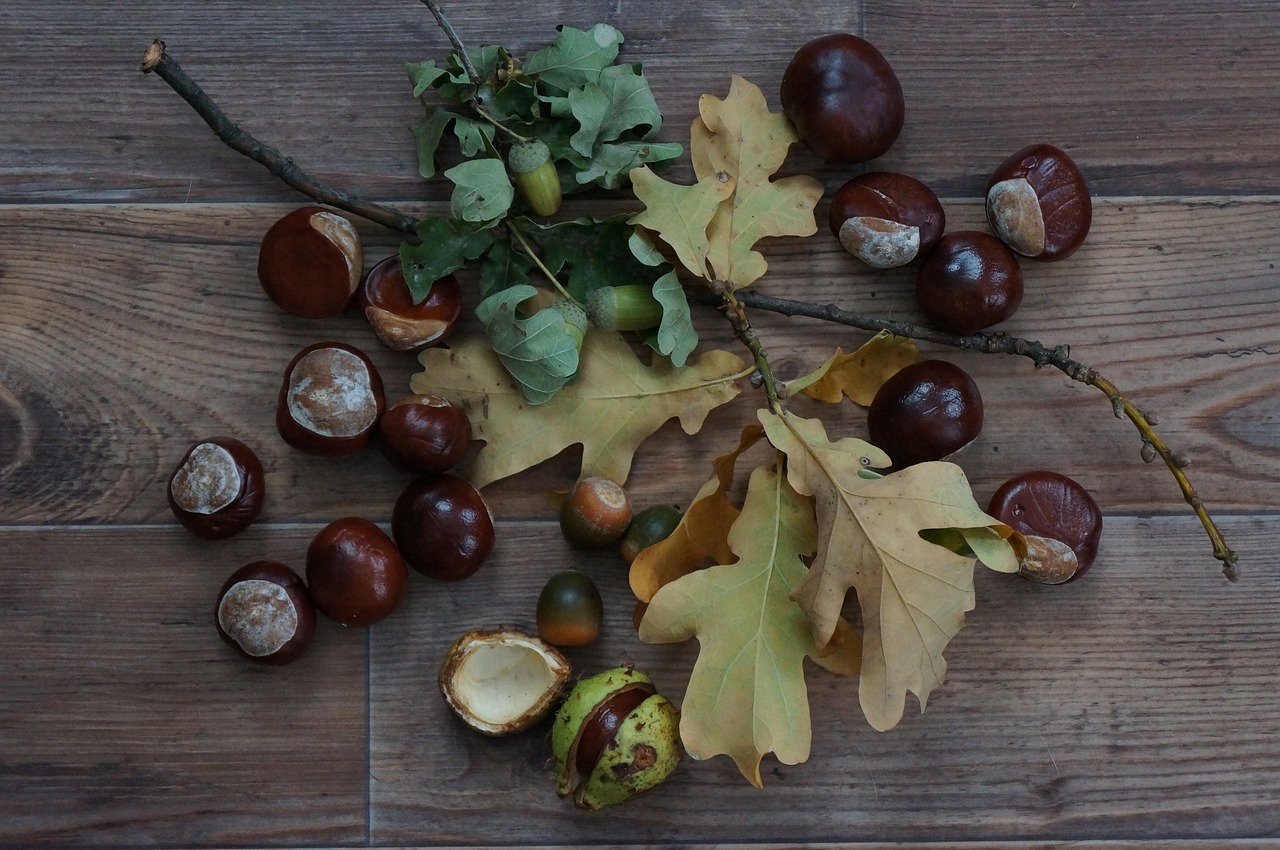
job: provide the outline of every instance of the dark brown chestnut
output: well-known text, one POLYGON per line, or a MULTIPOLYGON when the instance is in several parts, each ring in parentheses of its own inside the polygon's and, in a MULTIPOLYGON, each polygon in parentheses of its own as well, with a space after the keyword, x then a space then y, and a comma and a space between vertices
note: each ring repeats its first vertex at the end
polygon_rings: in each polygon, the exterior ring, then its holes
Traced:
POLYGON ((986 213, 989 224, 998 237, 1019 254, 1038 260, 1061 260, 1075 252, 1083 242, 1091 226, 1092 212, 1091 198, 1083 174, 1067 153, 1051 144, 1033 144, 1015 153, 996 168, 989 179, 986 201, 986 213))
POLYGON ((784 72, 780 90, 781 107, 802 141, 818 156, 826 160, 859 163, 883 155, 898 137, 904 124, 905 108, 902 88, 890 64, 876 47, 866 40, 851 34, 837 33, 814 38, 796 52, 784 72))
POLYGON ((976 382, 962 369, 949 361, 937 360, 922 360, 905 367, 893 375, 879 388, 868 409, 867 424, 870 441, 890 455, 895 470, 918 463, 945 459, 971 443, 981 432, 985 409, 976 382))
POLYGON ((465 411, 442 397, 431 394, 414 394, 398 400, 388 408, 380 419, 378 429, 380 445, 388 459, 400 467, 423 474, 448 471, 461 461, 471 444, 472 436, 470 420, 465 411))
POLYGON ((1057 584, 1072 580, 1082 575, 1095 561, 1102 532, 1103 516, 1098 504, 1083 486, 1070 477, 1053 471, 1033 470, 1014 477, 1002 484, 991 497, 987 512, 1025 537, 1028 552, 1021 560, 1020 575, 1042 583, 1057 584))
POLYGON ((399 351, 415 351, 444 342, 452 333, 462 313, 463 303, 461 288, 455 277, 448 275, 434 281, 425 299, 416 303, 405 280, 399 256, 392 255, 375 264, 364 277, 358 291, 358 301, 377 338, 387 347, 399 351))
POLYGON ((351 454, 365 446, 374 432, 386 405, 382 380, 372 361, 358 348, 338 342, 321 342, 306 347, 296 354, 286 368, 278 398, 276 419, 277 429, 288 444, 308 454, 331 457, 351 454))
POLYGON ((846 251, 872 267, 881 269, 898 267, 928 253, 941 240, 945 226, 945 213, 935 193, 921 181, 904 174, 888 172, 868 172, 849 180, 836 191, 829 209, 829 227, 846 251))
POLYGON ((929 322, 939 329, 959 334, 975 333, 1010 318, 1021 305, 1024 288, 1023 275, 1016 256, 1003 242, 987 233, 976 231, 956 231, 945 235, 921 263, 915 281, 918 306, 929 322))
POLYGON ((589 550, 603 549, 618 543, 626 532, 632 518, 632 511, 628 495, 622 485, 605 477, 589 476, 579 480, 565 497, 560 510, 560 527, 565 538, 576 547, 589 550))
POLYGON ((420 476, 409 483, 398 498, 393 510, 391 536, 408 564, 429 577, 446 580, 461 580, 473 574, 483 565, 493 546, 495 537, 492 516, 481 494, 466 480, 448 473, 420 476))
POLYGON ((273 303, 290 314, 309 319, 318 319, 337 315, 345 310, 360 283, 363 270, 363 251, 358 232, 347 219, 323 207, 307 206, 290 212, 274 223, 264 236, 259 250, 258 275, 262 288, 273 303))
POLYGON ((313 640, 315 624, 314 608, 303 581, 290 567, 277 561, 263 560, 244 565, 230 576, 219 593, 214 615, 215 627, 224 641, 243 656, 267 664, 280 665, 292 662, 304 653, 313 640))
POLYGON ((345 626, 367 626, 386 618, 400 606, 408 593, 408 567, 391 538, 370 520, 359 517, 345 517, 329 523, 313 539, 306 554, 306 577, 313 603, 321 613, 345 626))
POLYGON ((222 539, 238 533, 248 527, 258 516, 264 500, 265 486, 263 467, 254 452, 242 441, 229 437, 216 437, 192 444, 170 476, 167 497, 170 509, 181 524, 192 533, 207 539, 222 539))

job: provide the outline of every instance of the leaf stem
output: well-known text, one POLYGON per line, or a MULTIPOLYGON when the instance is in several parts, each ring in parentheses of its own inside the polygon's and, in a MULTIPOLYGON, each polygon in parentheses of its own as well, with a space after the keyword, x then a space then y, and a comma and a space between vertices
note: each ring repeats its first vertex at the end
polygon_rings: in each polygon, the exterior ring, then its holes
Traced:
POLYGON ((738 299, 732 286, 725 282, 716 280, 709 283, 709 290, 718 299, 720 308, 727 318, 736 336, 752 353, 755 365, 754 373, 758 375, 765 391, 770 411, 778 415, 782 412, 781 393, 763 344, 749 320, 743 307, 743 302, 738 299))
POLYGON ((229 119, 221 109, 181 67, 166 50, 164 42, 157 39, 146 50, 141 67, 142 73, 154 73, 162 79, 195 110, 220 140, 236 151, 264 166, 272 174, 288 185, 319 202, 347 211, 396 231, 414 235, 417 219, 390 208, 366 200, 354 194, 336 189, 322 183, 304 171, 278 149, 258 140, 229 119))
POLYGON ((812 318, 850 326, 873 332, 886 331, 896 335, 971 351, 1020 356, 1031 359, 1037 367, 1052 366, 1076 381, 1096 388, 1108 398, 1117 417, 1130 419, 1142 437, 1144 446, 1150 446, 1172 473, 1186 501, 1201 522, 1213 545, 1213 556, 1223 564, 1223 574, 1231 582, 1239 581, 1237 554, 1230 549, 1185 472, 1186 461, 1170 449, 1155 429, 1152 417, 1137 407, 1111 382, 1094 369, 1070 358, 1068 346, 1047 347, 1039 342, 1011 336, 1003 333, 978 333, 965 336, 952 334, 908 323, 867 316, 842 309, 833 304, 821 305, 752 292, 741 292, 735 298, 740 305, 785 315, 812 318))
POLYGON ((433 14, 437 23, 448 39, 458 55, 463 68, 472 84, 477 89, 483 84, 484 80, 471 61, 462 41, 439 5, 433 0, 420 0, 433 14))
POLYGON ((514 221, 508 220, 507 225, 509 231, 525 253, 560 294, 570 301, 577 302, 564 286, 558 280, 554 274, 544 263, 533 246, 520 231, 514 221))

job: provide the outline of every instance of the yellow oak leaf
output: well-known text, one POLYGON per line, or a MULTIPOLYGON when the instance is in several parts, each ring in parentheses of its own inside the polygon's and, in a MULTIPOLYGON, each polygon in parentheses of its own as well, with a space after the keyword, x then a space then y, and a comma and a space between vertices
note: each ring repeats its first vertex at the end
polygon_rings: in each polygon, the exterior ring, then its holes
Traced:
POLYGON ((410 389, 416 393, 436 393, 461 406, 470 417, 474 439, 484 441, 467 476, 478 487, 522 471, 578 443, 583 446, 582 473, 625 482, 637 447, 669 419, 677 417, 686 433, 696 433, 710 411, 734 398, 740 391, 739 380, 751 372, 742 359, 729 352, 710 350, 682 368, 658 357, 650 366, 641 362, 620 334, 591 330, 584 339, 579 376, 547 402, 531 407, 484 339, 466 338, 448 348, 429 348, 418 356, 424 370, 410 377, 410 389))
POLYGON ((641 551, 630 566, 629 580, 632 591, 641 602, 649 602, 660 587, 711 563, 725 564, 732 563, 735 557, 728 543, 729 532, 741 511, 728 497, 728 492, 734 481, 736 460, 763 436, 763 429, 756 423, 751 423, 743 430, 738 447, 713 461, 714 474, 703 486, 683 514, 678 525, 667 538, 641 551))
POLYGON ((690 136, 695 175, 701 180, 715 173, 727 173, 735 182, 734 192, 719 208, 709 227, 710 261, 717 278, 739 288, 748 286, 764 274, 768 266, 763 256, 752 248, 762 237, 809 236, 818 230, 813 211, 823 192, 821 183, 807 174, 771 180, 784 161, 789 147, 799 139, 794 129, 781 113, 770 112, 763 93, 758 87, 735 74, 725 100, 704 93, 699 102, 700 115, 690 136))
POLYGON ((738 562, 696 571, 660 588, 651 601, 640 626, 640 639, 653 643, 678 642, 697 635, 701 646, 681 706, 680 736, 687 751, 697 759, 729 754, 746 780, 761 788, 760 761, 770 751, 784 764, 797 764, 808 758, 812 733, 803 666, 804 657, 820 655, 822 644, 815 644, 803 610, 790 598, 807 574, 803 558, 813 553, 817 535, 812 508, 772 466, 761 466, 752 472, 741 516, 731 530, 729 544, 738 562))
MULTIPOLYGON (((799 493, 813 497, 819 530, 817 553, 807 576, 793 596, 806 612, 815 642, 824 643, 834 632, 849 588, 855 589, 862 617, 862 666, 859 685, 859 702, 870 725, 881 731, 894 727, 903 715, 907 690, 915 694, 923 711, 930 692, 942 683, 947 666, 941 652, 964 624, 964 613, 974 607, 973 571, 976 559, 927 540, 920 532, 932 529, 971 529, 1001 526, 979 508, 961 468, 946 462, 921 463, 886 476, 865 473, 868 468, 888 466, 888 457, 880 449, 852 437, 830 442, 821 422, 786 413, 760 412, 769 442, 786 454, 788 480, 799 493)), ((1009 545, 988 540, 988 546, 1009 545)))
POLYGON ((782 114, 770 112, 761 89, 741 77, 733 76, 728 96, 723 100, 704 94, 699 102, 700 116, 692 123, 690 153, 698 182, 692 187, 669 183, 641 166, 630 174, 646 210, 632 217, 629 222, 651 229, 673 250, 683 265, 700 278, 722 281, 734 289, 748 286, 764 274, 768 264, 754 246, 765 237, 808 236, 818 231, 814 210, 823 193, 821 182, 805 174, 773 179, 798 136, 782 114))
POLYGON ((711 174, 691 186, 672 183, 657 176, 646 166, 634 169, 631 173, 632 188, 638 199, 645 204, 645 210, 632 217, 628 222, 651 230, 670 246, 681 263, 694 275, 704 278, 709 276, 708 258, 709 244, 707 229, 722 202, 733 192, 734 183, 727 174, 711 174))
POLYGON ((789 382, 787 386, 789 396, 800 392, 825 403, 836 404, 847 396, 853 403, 868 407, 880 386, 896 372, 918 359, 918 349, 913 339, 880 332, 854 351, 846 354, 841 349, 821 367, 810 374, 789 382))

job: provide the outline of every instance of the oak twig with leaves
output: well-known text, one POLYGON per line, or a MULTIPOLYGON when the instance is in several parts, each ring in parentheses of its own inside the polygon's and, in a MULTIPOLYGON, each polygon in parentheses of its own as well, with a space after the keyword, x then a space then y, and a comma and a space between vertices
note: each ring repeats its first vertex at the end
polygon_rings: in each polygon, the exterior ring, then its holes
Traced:
POLYGON ((921 463, 888 476, 885 452, 854 436, 829 436, 823 423, 788 410, 788 398, 800 393, 828 403, 867 403, 882 380, 917 357, 914 340, 1028 358, 1096 388, 1140 431, 1146 455, 1161 457, 1204 526, 1228 578, 1235 580, 1235 558, 1154 422, 1097 371, 1069 358, 1068 350, 999 334, 957 335, 751 291, 769 266, 755 245, 766 237, 813 235, 822 185, 811 176, 774 177, 798 137, 755 85, 735 75, 725 98, 703 95, 688 147, 696 182, 681 186, 656 171, 683 149, 655 139, 662 117, 637 65, 617 62, 622 33, 604 23, 585 31, 563 26, 552 44, 519 60, 503 47, 466 48, 433 1, 424 0, 455 47, 446 61, 408 64, 414 97, 431 92, 451 106, 428 103, 413 131, 423 178, 433 178, 442 141, 451 138, 463 160, 442 174, 454 183, 450 215, 417 219, 324 185, 231 122, 157 41, 147 51, 142 70, 158 74, 203 117, 219 138, 307 196, 414 237, 399 252, 411 290, 421 300, 435 279, 469 264, 478 271, 485 338, 455 340, 450 350, 427 349, 410 389, 441 394, 466 408, 481 446, 469 475, 477 487, 516 474, 578 443, 583 446, 582 472, 626 481, 636 448, 670 418, 694 434, 710 411, 738 396, 749 379, 764 389, 765 402, 735 448, 711 463, 711 474, 669 539, 640 553, 630 569, 631 588, 646 607, 640 639, 663 643, 698 636, 702 645, 682 704, 681 739, 695 757, 727 754, 756 786, 764 754, 792 765, 808 757, 810 730, 803 661, 807 657, 838 674, 858 674, 860 707, 873 728, 889 729, 901 720, 908 690, 924 705, 945 674, 944 650, 974 605, 975 564, 1016 573, 1015 533, 979 508, 961 468, 950 462, 921 463), (630 187, 642 208, 630 216, 542 221, 521 201, 506 158, 509 146, 531 140, 545 144, 563 192, 630 187), (840 323, 878 334, 856 352, 837 352, 804 376, 779 377, 749 317, 753 309, 840 323), (689 301, 717 306, 751 358, 713 349, 697 355, 689 301), (767 446, 766 459, 749 472, 741 506, 729 497, 746 453, 767 446), (646 365, 619 331, 638 329, 656 356, 646 365), (860 615, 853 625, 840 616, 852 589, 860 615), (589 331, 565 302, 592 315, 589 331), (639 303, 642 322, 618 320, 639 303))

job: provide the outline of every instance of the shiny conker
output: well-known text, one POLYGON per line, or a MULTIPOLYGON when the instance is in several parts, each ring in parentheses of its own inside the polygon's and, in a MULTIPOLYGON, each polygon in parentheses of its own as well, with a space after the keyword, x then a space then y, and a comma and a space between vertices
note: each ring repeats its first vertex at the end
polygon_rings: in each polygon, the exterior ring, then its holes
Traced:
POLYGON ((483 565, 493 546, 495 537, 492 516, 481 494, 466 480, 448 473, 419 476, 409 483, 398 498, 393 510, 392 537, 409 566, 430 577, 445 580, 460 580, 472 575, 483 565))
POLYGON ((306 579, 314 605, 321 613, 345 626, 367 626, 386 618, 400 606, 408 593, 408 567, 393 541, 373 521, 360 517, 345 517, 329 523, 312 539, 306 554, 306 579))
POLYGON ((295 355, 286 368, 277 403, 276 423, 278 431, 288 444, 305 453, 330 457, 351 454, 363 448, 374 433, 385 406, 382 380, 372 361, 359 349, 343 343, 321 342, 306 347, 295 355))
POLYGON ((1037 582, 1055 584, 1073 580, 1082 575, 1095 561, 1102 531, 1103 517, 1100 508, 1086 489, 1074 479, 1055 471, 1033 470, 1016 476, 1003 483, 992 496, 987 513, 1026 537, 1028 553, 1020 565, 1020 574, 1037 582))
POLYGON ((565 497, 560 510, 560 527, 565 538, 576 547, 588 550, 604 549, 618 543, 626 532, 632 517, 630 501, 622 485, 610 479, 598 476, 589 476, 579 480, 565 497))
POLYGON ((829 209, 829 227, 846 251, 870 266, 881 269, 898 267, 928 253, 941 240, 945 226, 945 212, 935 193, 922 182, 908 175, 890 172, 867 172, 848 181, 836 191, 829 209))
POLYGON ((866 40, 851 34, 837 33, 819 37, 808 42, 796 52, 784 72, 780 90, 781 107, 802 141, 818 156, 826 160, 861 163, 884 154, 898 137, 904 123, 905 108, 902 88, 890 64, 876 47, 866 40))
POLYGON ((431 394, 415 394, 399 399, 387 409, 378 424, 379 445, 390 461, 405 469, 423 474, 448 471, 461 461, 471 444, 472 435, 470 419, 465 411, 442 397, 431 394))
POLYGON ((986 213, 989 224, 998 237, 1019 254, 1038 260, 1061 260, 1075 252, 1083 242, 1091 226, 1092 210, 1090 194, 1082 173, 1067 153, 1050 144, 1033 144, 1013 154, 994 170, 989 180, 986 201, 986 213))
POLYGON ((261 242, 258 265, 259 282, 269 299, 284 311, 303 318, 318 319, 337 315, 345 310, 360 282, 363 270, 363 250, 358 232, 347 219, 323 207, 313 205, 296 209, 276 221, 268 230, 261 242))
POLYGON ((171 474, 167 491, 167 500, 171 510, 180 523, 193 534, 208 539, 222 539, 238 533, 248 527, 258 516, 264 500, 265 486, 263 467, 254 452, 240 440, 229 437, 216 437, 192 444, 171 474))
POLYGON ((979 435, 983 424, 984 407, 977 385, 965 371, 949 361, 930 359, 915 362, 898 371, 878 389, 868 409, 867 424, 870 441, 889 455, 896 470, 918 463, 941 460, 952 455, 969 444, 979 435))
POLYGON ((377 337, 386 347, 399 351, 415 351, 444 342, 453 332, 462 313, 463 303, 461 288, 455 276, 447 275, 433 282, 426 298, 416 303, 405 279, 399 256, 391 255, 374 265, 364 277, 358 291, 358 302, 377 337))
POLYGON ((559 646, 582 646, 596 642, 601 632, 604 614, 602 597, 594 581, 585 573, 572 569, 556 573, 543 586, 536 604, 536 622, 539 636, 550 643, 559 646))
POLYGON ((1004 243, 987 233, 979 231, 956 231, 945 235, 923 260, 917 272, 915 283, 918 306, 929 322, 939 329, 959 334, 974 333, 1004 321, 1014 314, 1022 302, 1024 287, 1023 275, 1016 256, 1004 243))
POLYGON ((229 577, 219 592, 214 614, 214 624, 221 638, 242 656, 267 664, 282 665, 294 661, 306 651, 314 638, 315 616, 314 609, 303 580, 288 566, 277 561, 263 560, 243 565, 229 577))

